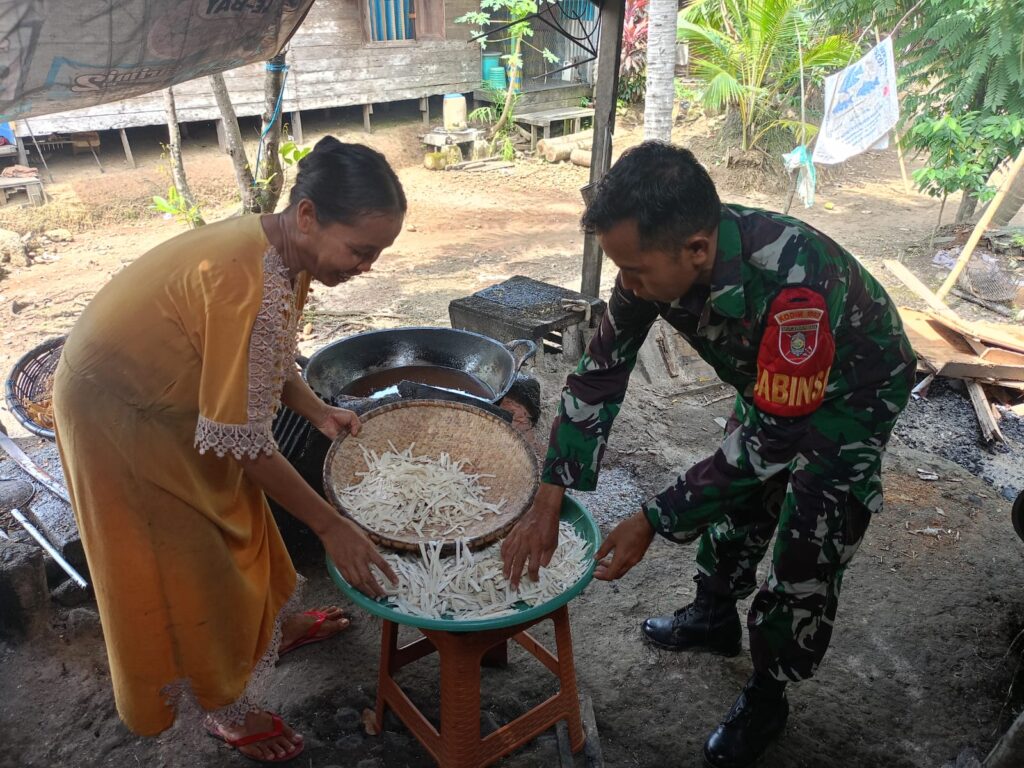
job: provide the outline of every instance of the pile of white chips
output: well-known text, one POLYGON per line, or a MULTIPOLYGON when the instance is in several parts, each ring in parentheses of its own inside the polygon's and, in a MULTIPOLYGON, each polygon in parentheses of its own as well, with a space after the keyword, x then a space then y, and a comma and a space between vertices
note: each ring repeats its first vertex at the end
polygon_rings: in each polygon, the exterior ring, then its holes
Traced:
POLYGON ((371 530, 382 533, 411 534, 427 539, 442 539, 463 535, 468 525, 484 519, 485 515, 499 515, 506 499, 492 504, 484 498, 489 488, 479 481, 494 475, 472 474, 464 471, 465 460, 455 461, 446 452, 437 457, 412 455, 415 443, 400 452, 389 442, 391 450, 380 454, 361 446, 367 470, 356 474, 362 479, 356 484, 342 489, 339 494, 342 505, 357 520, 371 530))
POLYGON ((463 620, 493 618, 513 614, 522 603, 532 607, 557 597, 576 584, 587 570, 591 554, 589 543, 579 536, 571 524, 563 521, 559 526, 559 541, 549 566, 540 569, 538 580, 533 582, 525 574, 517 590, 513 590, 504 577, 499 542, 475 553, 470 551, 464 539, 458 540, 455 554, 444 558, 441 554, 442 542, 421 543, 419 555, 384 552, 383 556, 399 578, 399 585, 393 585, 386 579, 382 579, 391 605, 404 613, 429 618, 463 620))

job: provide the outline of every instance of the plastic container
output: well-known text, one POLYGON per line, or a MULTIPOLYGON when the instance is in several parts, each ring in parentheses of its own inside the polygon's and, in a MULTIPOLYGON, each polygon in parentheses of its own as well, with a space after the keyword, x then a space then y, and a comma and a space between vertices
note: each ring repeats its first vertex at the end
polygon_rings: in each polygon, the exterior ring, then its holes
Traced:
POLYGON ((467 107, 465 97, 461 94, 446 94, 443 100, 443 121, 445 130, 449 131, 464 130, 467 126, 467 107))
POLYGON ((501 66, 500 58, 501 54, 497 51, 492 53, 482 53, 482 79, 485 81, 489 81, 491 71, 496 68, 500 68, 501 66))
MULTIPOLYGON (((368 612, 380 618, 400 624, 450 632, 462 632, 485 631, 519 625, 547 615, 566 604, 582 592, 592 579, 597 564, 591 559, 584 573, 576 583, 556 598, 532 607, 520 606, 515 614, 491 618, 457 620, 448 618, 434 619, 407 614, 389 605, 385 599, 373 600, 347 583, 328 555, 326 561, 328 570, 334 582, 349 599, 368 612)), ((589 543, 591 555, 597 551, 602 540, 599 527, 587 510, 573 497, 566 495, 563 501, 560 518, 572 524, 579 535, 589 543)))
POLYGON ((506 73, 504 67, 499 64, 491 69, 488 76, 487 81, 492 88, 496 90, 505 91, 507 88, 507 82, 506 73))

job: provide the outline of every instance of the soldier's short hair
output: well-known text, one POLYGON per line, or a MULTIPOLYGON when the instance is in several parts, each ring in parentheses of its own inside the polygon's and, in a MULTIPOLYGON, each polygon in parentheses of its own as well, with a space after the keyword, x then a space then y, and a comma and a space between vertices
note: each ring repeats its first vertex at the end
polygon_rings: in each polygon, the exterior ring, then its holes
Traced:
POLYGON ((662 247, 678 252, 689 237, 699 232, 715 230, 719 224, 721 203, 713 182, 708 173, 689 150, 659 141, 647 141, 626 151, 598 183, 581 221, 584 231, 588 233, 604 232, 623 221, 635 218, 643 248, 662 247))

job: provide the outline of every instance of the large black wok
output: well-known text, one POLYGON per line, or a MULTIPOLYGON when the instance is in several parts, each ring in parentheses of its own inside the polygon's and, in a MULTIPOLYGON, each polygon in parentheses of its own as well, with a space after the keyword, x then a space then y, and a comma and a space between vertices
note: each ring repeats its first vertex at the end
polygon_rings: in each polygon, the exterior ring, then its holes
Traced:
POLYGON ((312 355, 303 372, 311 388, 327 400, 346 393, 346 388, 361 379, 384 370, 414 366, 439 366, 467 373, 484 383, 489 391, 486 399, 496 403, 506 395, 523 363, 536 353, 536 344, 529 340, 517 340, 504 344, 483 335, 467 331, 440 327, 412 327, 372 331, 352 336, 329 344, 312 355))

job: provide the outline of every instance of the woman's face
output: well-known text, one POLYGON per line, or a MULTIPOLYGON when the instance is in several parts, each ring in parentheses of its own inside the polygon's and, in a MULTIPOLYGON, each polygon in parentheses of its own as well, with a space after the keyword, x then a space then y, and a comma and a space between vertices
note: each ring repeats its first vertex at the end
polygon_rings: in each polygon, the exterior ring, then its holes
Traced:
POLYGON ((299 248, 302 253, 304 266, 314 279, 329 287, 337 285, 370 270, 382 251, 391 246, 401 231, 404 217, 400 214, 382 213, 371 213, 361 216, 351 224, 335 223, 321 224, 316 217, 315 207, 307 200, 302 200, 298 205, 297 217, 299 230, 302 236, 299 248))

